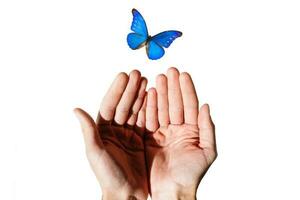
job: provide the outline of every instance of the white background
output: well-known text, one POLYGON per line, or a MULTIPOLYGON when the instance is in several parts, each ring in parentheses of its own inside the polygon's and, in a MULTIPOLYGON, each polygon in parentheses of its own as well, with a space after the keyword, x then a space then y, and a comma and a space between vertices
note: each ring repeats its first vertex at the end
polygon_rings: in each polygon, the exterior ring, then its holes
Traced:
POLYGON ((100 189, 85 157, 84 148, 79 125, 73 114, 72 109, 78 106, 88 110, 95 118, 102 96, 118 71, 128 72, 132 69, 136 68, 149 78, 149 85, 154 87, 153 80, 158 73, 164 73, 169 66, 176 66, 182 71, 189 71, 194 78, 201 103, 208 102, 211 106, 213 118, 216 125, 219 156, 204 178, 198 190, 198 199, 209 200, 232 199, 230 200, 279 199, 299 200, 300 170, 299 154, 300 127, 300 97, 299 93, 300 79, 300 5, 298 0, 202 1, 176 1, 172 0, 160 1, 125 1, 121 0, 102 1, 54 0, 50 1, 30 0, 1 0, 0 5, 0 167, 0 200, 7 200, 100 199, 101 195, 100 189), (126 40, 132 18, 131 10, 134 6, 145 16, 151 35, 169 29, 177 29, 183 31, 183 36, 175 41, 160 61, 148 61, 144 50, 133 51, 128 48, 126 40))

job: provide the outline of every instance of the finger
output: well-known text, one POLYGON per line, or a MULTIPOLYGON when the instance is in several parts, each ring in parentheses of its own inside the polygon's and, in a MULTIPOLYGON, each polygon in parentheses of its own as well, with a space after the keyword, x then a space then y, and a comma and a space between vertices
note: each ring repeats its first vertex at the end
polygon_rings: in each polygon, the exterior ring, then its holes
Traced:
POLYGON ((94 121, 90 116, 90 115, 83 110, 79 108, 75 108, 77 109, 74 109, 74 112, 79 121, 81 126, 85 144, 87 152, 97 152, 102 150, 103 148, 103 144, 101 140, 100 136, 98 132, 97 127, 94 121))
POLYGON ((158 118, 160 126, 162 126, 163 127, 168 125, 170 121, 169 116, 168 94, 168 80, 166 76, 162 74, 160 75, 158 75, 156 79, 157 98, 158 110, 158 118))
POLYGON ((109 89, 103 99, 101 104, 99 114, 98 112, 97 124, 103 124, 112 121, 114 117, 115 111, 116 108, 119 102, 126 87, 128 80, 128 75, 123 72, 117 75, 117 76, 111 85, 109 89))
POLYGON ((157 130, 159 125, 158 124, 157 107, 157 94, 155 88, 150 88, 147 95, 146 116, 146 129, 151 132, 153 132, 157 130))
POLYGON ((184 111, 184 120, 186 124, 197 125, 198 117, 198 111, 199 113, 198 106, 198 100, 195 88, 192 80, 190 75, 189 74, 185 72, 186 73, 181 73, 179 80, 180 80, 180 86, 182 95, 184 111))
POLYGON ((199 143, 200 147, 204 149, 208 153, 208 157, 213 161, 216 156, 216 150, 215 131, 214 125, 213 123, 210 114, 210 110, 208 104, 204 104, 200 109, 198 120, 198 124, 200 131, 200 139, 199 143))
POLYGON ((138 113, 142 106, 144 99, 146 91, 145 91, 147 84, 147 79, 143 77, 142 76, 139 88, 135 101, 132 106, 129 118, 127 121, 127 124, 130 126, 132 126, 136 124, 137 116, 138 118, 138 113))
POLYGON ((136 96, 140 81, 141 75, 139 71, 135 70, 134 70, 130 73, 129 78, 129 80, 125 90, 118 105, 117 106, 115 115, 114 119, 117 124, 122 125, 127 121, 130 110, 136 96))
POLYGON ((179 77, 179 73, 177 69, 175 68, 169 68, 167 72, 168 84, 168 93, 169 111, 169 115, 171 124, 182 124, 183 122, 183 104, 181 92, 180 88, 179 77))
POLYGON ((138 134, 140 134, 140 135, 144 133, 145 128, 146 124, 146 111, 147 97, 147 93, 145 93, 145 94, 142 106, 138 113, 137 118, 136 124, 135 128, 138 134))

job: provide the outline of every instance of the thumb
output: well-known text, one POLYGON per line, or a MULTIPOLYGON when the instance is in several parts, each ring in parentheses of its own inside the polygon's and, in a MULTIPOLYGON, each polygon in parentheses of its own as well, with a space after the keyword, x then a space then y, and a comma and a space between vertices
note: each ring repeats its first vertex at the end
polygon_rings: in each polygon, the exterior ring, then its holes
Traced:
POLYGON ((78 119, 81 126, 82 131, 86 148, 87 152, 95 152, 99 151, 103 149, 103 144, 100 137, 97 127, 94 121, 90 115, 86 112, 83 110, 79 108, 75 108, 74 111, 75 114, 78 119))
POLYGON ((215 134, 215 128, 210 115, 210 111, 209 106, 208 104, 204 104, 200 109, 198 120, 198 124, 200 131, 200 146, 205 149, 215 150, 216 149, 215 134))

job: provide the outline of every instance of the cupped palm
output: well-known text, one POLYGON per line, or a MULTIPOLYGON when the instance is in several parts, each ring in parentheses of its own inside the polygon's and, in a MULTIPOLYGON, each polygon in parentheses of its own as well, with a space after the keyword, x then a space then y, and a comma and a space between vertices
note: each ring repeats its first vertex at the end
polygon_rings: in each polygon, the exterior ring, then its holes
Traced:
POLYGON ((156 89, 152 88, 148 92, 146 112, 146 126, 147 132, 145 136, 146 158, 148 168, 149 180, 152 196, 168 190, 187 190, 195 192, 200 181, 203 176, 216 157, 216 151, 214 135, 214 126, 211 120, 208 105, 204 103, 199 112, 198 105, 198 98, 190 75, 186 73, 179 74, 178 70, 174 68, 170 68, 167 73, 167 76, 163 75, 158 75, 156 83, 156 89))
POLYGON ((145 91, 147 82, 145 78, 142 78, 139 72, 135 70, 128 76, 124 73, 120 73, 110 87, 102 102, 96 123, 86 112, 81 109, 74 109, 80 121, 83 131, 86 147, 87 156, 91 166, 101 186, 104 199, 127 199, 133 197, 136 199, 147 199, 148 193, 147 176, 145 163, 143 135, 144 129, 144 122, 143 117, 138 117, 143 115, 141 108, 144 101, 145 91))

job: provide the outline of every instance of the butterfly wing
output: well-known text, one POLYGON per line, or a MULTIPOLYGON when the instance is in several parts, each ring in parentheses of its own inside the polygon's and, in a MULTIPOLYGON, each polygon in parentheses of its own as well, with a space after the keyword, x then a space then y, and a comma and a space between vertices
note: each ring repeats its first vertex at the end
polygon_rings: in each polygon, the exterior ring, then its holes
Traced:
POLYGON ((130 48, 135 50, 143 46, 144 45, 148 37, 148 32, 145 20, 144 19, 140 13, 135 9, 132 9, 133 19, 131 26, 131 30, 135 33, 129 33, 127 36, 127 42, 130 48))
POLYGON ((161 46, 155 42, 151 40, 150 39, 147 43, 146 49, 148 58, 152 60, 156 60, 160 58, 164 55, 165 52, 162 46, 161 46))
POLYGON ((164 55, 165 51, 164 51, 163 47, 168 48, 174 40, 182 35, 183 34, 179 31, 175 31, 171 30, 172 31, 165 31, 158 34, 152 37, 151 38, 148 42, 147 45, 147 54, 149 58, 150 59, 155 60, 160 58, 164 55))
POLYGON ((171 31, 165 31, 158 34, 152 37, 151 40, 158 44, 159 45, 164 47, 167 48, 171 45, 174 40, 179 37, 182 36, 182 32, 173 30, 169 30, 171 31))
POLYGON ((130 48, 134 50, 139 48, 142 47, 145 42, 146 42, 147 38, 147 37, 144 36, 136 33, 129 33, 127 37, 127 42, 130 48))

